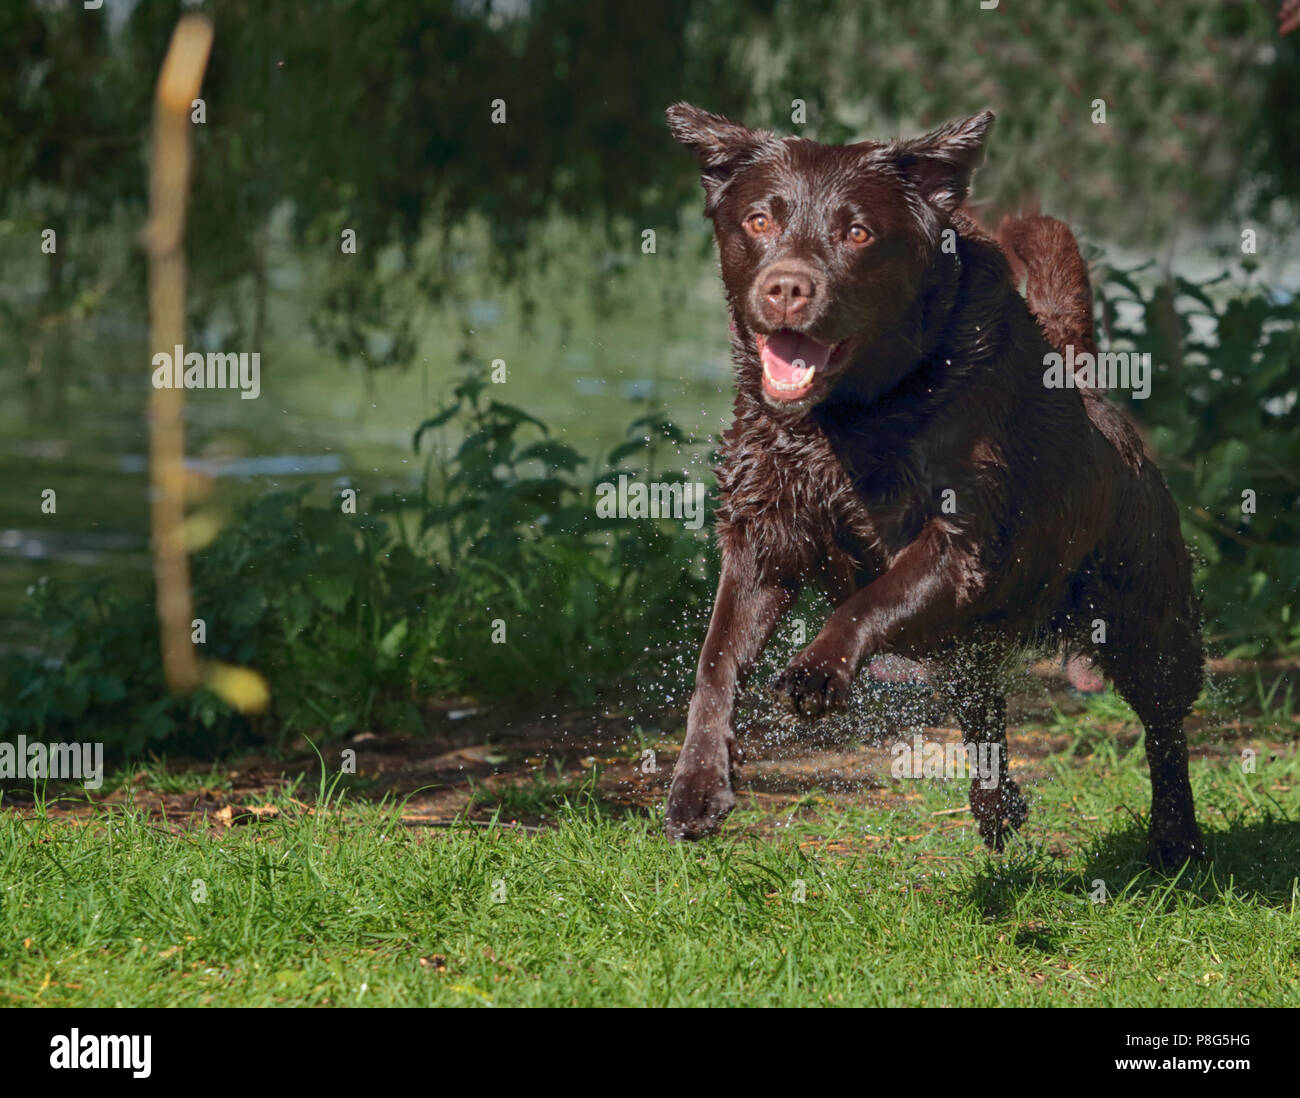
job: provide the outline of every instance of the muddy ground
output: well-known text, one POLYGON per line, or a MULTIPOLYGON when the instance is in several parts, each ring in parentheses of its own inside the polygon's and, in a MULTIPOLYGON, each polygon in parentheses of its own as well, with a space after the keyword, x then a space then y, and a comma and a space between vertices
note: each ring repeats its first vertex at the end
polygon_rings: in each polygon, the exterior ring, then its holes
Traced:
MULTIPOLYGON (((556 707, 554 713, 518 707, 491 707, 460 700, 432 704, 423 735, 367 733, 322 749, 329 771, 354 762, 356 775, 346 779, 349 797, 400 803, 403 821, 415 828, 499 823, 530 829, 549 825, 547 794, 595 794, 606 811, 616 814, 661 806, 680 746, 682 712, 635 712, 604 707, 556 707)), ((737 721, 746 758, 738 790, 740 808, 757 802, 766 810, 747 826, 759 832, 776 828, 791 812, 807 818, 829 808, 890 806, 918 796, 913 784, 891 778, 892 745, 917 733, 946 744, 960 742, 960 734, 923 686, 906 685, 870 688, 849 714, 811 725, 777 713, 762 690, 745 695, 737 721)), ((250 755, 215 768, 207 761, 167 760, 168 781, 157 781, 157 767, 146 767, 129 781, 106 782, 103 793, 46 794, 46 812, 73 821, 89 819, 99 804, 133 804, 165 829, 224 828, 280 811, 274 804, 295 804, 307 812, 319 789, 321 760, 305 741, 280 757, 250 755), (193 784, 174 776, 189 771, 193 784)), ((1131 718, 1063 720, 1084 710, 1054 666, 1040 663, 1009 698, 1009 751, 1013 775, 1024 785, 1044 776, 1043 760, 1054 753, 1088 751, 1088 744, 1110 736, 1126 751, 1137 742, 1140 727, 1131 718)), ((1296 751, 1296 724, 1244 712, 1227 716, 1220 709, 1194 713, 1186 723, 1193 758, 1221 758, 1250 746, 1263 754, 1296 751)), ((7 781, 3 808, 27 815, 38 810, 34 790, 7 781)), ((959 807, 935 814, 934 827, 967 826, 967 810, 959 807)), ((1219 669, 1217 689, 1242 668, 1231 666, 1219 669)))

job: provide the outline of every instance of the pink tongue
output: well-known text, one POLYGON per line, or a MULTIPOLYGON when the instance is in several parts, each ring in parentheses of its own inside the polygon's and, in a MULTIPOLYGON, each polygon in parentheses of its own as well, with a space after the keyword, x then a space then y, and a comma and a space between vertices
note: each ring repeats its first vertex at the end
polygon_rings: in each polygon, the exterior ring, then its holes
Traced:
POLYGON ((796 382, 798 371, 813 367, 820 369, 825 366, 831 348, 803 334, 784 330, 772 334, 767 339, 762 353, 763 361, 770 375, 779 382, 787 383, 796 382))

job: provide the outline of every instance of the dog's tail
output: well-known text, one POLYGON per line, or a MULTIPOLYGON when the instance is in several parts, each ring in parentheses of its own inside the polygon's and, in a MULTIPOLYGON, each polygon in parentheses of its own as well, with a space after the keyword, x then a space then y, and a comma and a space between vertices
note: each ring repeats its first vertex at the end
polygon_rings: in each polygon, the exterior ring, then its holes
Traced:
MULTIPOLYGON (((1018 283, 1024 278, 1026 302, 1050 345, 1063 354, 1067 345, 1072 345, 1076 355, 1084 352, 1094 356, 1097 352, 1091 287, 1087 269, 1073 234, 1063 222, 1036 214, 1022 217, 1004 217, 996 236, 1018 283)), ((1135 426, 1094 387, 1079 389, 1088 416, 1133 471, 1141 470, 1144 460, 1144 444, 1135 426)))
POLYGON ((1030 309, 1051 345, 1062 352, 1070 344, 1077 352, 1096 353, 1092 292, 1088 272, 1074 236, 1066 225, 1050 217, 1032 215, 1023 217, 1004 216, 997 232, 997 239, 1011 266, 1017 281, 1025 280, 1025 296, 1030 309))

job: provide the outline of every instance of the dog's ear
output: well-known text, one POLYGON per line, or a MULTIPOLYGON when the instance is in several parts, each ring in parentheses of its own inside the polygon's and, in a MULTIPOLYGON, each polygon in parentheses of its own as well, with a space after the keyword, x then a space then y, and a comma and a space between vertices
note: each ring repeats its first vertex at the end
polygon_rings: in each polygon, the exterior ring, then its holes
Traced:
POLYGON ((702 168, 701 180, 706 194, 706 214, 711 215, 720 203, 726 184, 737 169, 741 166, 763 145, 774 138, 769 132, 753 130, 720 116, 680 101, 665 111, 669 128, 675 139, 694 152, 702 168))
POLYGON ((889 150, 895 163, 903 174, 914 184, 923 198, 935 207, 950 213, 956 210, 967 197, 972 175, 980 160, 985 140, 994 120, 994 113, 986 110, 965 119, 950 122, 919 138, 894 143, 889 150))

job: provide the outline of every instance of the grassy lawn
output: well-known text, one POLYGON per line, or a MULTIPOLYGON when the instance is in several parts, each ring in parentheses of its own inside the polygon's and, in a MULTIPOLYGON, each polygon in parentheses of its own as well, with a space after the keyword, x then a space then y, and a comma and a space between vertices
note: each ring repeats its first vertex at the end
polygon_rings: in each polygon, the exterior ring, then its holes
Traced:
MULTIPOLYGON (((963 808, 964 782, 892 779, 878 766, 879 791, 871 796, 812 786, 785 798, 748 792, 718 838, 696 845, 670 845, 657 832, 661 782, 636 804, 617 797, 599 766, 571 777, 537 768, 528 779, 476 786, 463 810, 448 820, 418 815, 409 801, 367 801, 365 777, 327 779, 313 796, 295 781, 254 799, 263 816, 179 823, 126 798, 112 804, 8 803, 0 814, 0 1005, 1086 1005, 1091 1006, 1300 1005, 1300 822, 1295 809, 1300 767, 1293 742, 1260 746, 1257 773, 1242 773, 1239 744, 1221 754, 1193 759, 1193 782, 1212 861, 1169 879, 1154 875, 1141 863, 1148 782, 1140 742, 1091 736, 1097 709, 1078 718, 1056 718, 1057 747, 1017 772, 1035 812, 1005 856, 986 855, 963 808)), ((124 786, 212 792, 224 784, 217 769, 190 775, 145 774, 124 786)))

